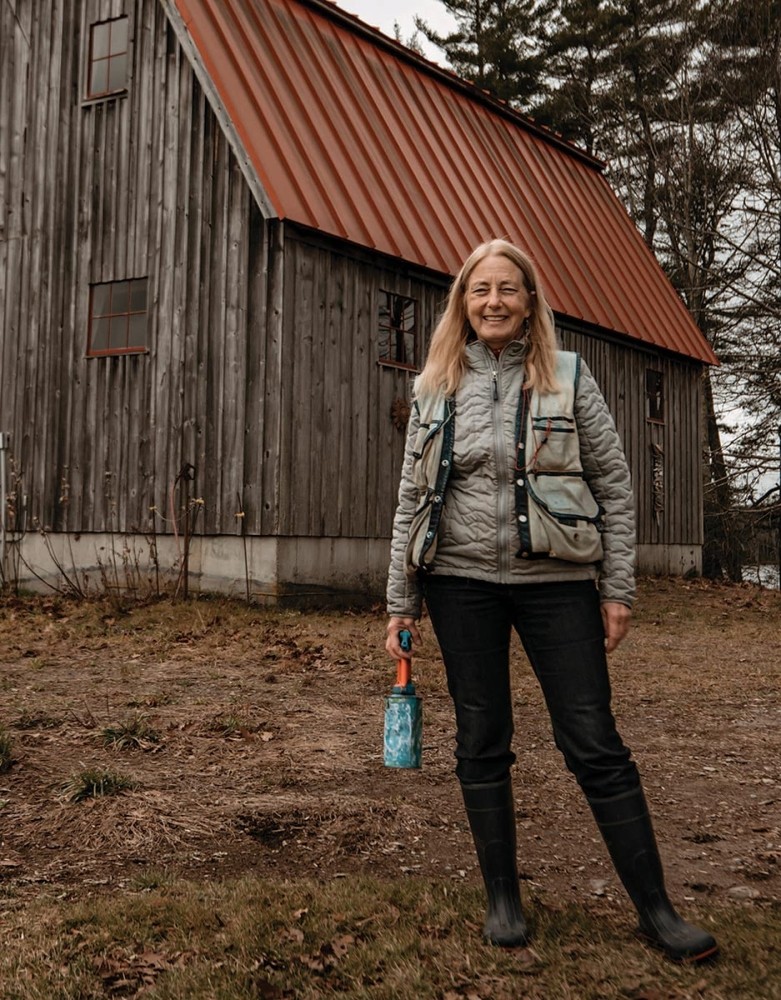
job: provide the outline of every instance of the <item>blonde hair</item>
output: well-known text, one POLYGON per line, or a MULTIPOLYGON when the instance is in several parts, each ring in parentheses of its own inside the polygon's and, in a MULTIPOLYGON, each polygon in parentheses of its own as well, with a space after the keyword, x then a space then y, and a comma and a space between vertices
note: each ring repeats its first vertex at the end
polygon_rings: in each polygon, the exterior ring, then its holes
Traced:
POLYGON ((557 342, 552 312, 546 300, 532 260, 512 243, 502 239, 494 239, 477 247, 466 260, 451 286, 446 305, 432 336, 425 365, 415 384, 415 394, 443 392, 450 396, 457 390, 466 369, 466 348, 471 328, 467 316, 465 303, 468 281, 476 266, 490 256, 504 256, 521 271, 525 287, 530 296, 531 313, 528 319, 528 350, 525 360, 526 378, 525 387, 545 392, 555 392, 559 388, 555 376, 557 342))

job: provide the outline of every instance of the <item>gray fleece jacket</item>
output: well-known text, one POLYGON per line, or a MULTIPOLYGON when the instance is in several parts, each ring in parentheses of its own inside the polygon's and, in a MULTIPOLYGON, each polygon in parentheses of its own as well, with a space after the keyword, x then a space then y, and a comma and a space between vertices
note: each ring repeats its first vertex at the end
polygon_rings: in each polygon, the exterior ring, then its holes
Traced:
MULTIPOLYGON (((603 557, 600 563, 578 564, 554 558, 526 560, 517 557, 519 542, 515 506, 517 409, 524 377, 525 346, 519 342, 510 343, 498 358, 479 340, 467 346, 467 369, 455 397, 455 435, 452 464, 439 527, 433 573, 502 583, 515 584, 598 578, 601 601, 616 601, 631 606, 634 596, 635 533, 634 508, 629 471, 612 417, 591 373, 582 361, 574 405, 584 478, 604 512, 603 557)), ((419 579, 405 570, 405 553, 410 527, 419 496, 413 477, 413 447, 418 434, 419 415, 414 407, 409 426, 393 532, 387 591, 387 610, 390 615, 419 618, 422 604, 422 590, 419 579)))

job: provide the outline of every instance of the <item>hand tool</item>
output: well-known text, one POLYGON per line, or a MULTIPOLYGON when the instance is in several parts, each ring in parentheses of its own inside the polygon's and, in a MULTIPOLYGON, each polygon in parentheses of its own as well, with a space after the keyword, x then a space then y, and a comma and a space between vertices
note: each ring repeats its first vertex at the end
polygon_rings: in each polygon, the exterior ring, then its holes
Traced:
MULTIPOLYGON (((411 675, 411 658, 398 658, 397 663, 397 671, 396 682, 390 694, 385 698, 384 743, 384 763, 386 767, 409 768, 421 768, 423 716, 422 709, 422 698, 418 696, 411 675)), ((399 632, 400 646, 406 652, 410 652, 412 647, 412 635, 406 628, 399 632)))

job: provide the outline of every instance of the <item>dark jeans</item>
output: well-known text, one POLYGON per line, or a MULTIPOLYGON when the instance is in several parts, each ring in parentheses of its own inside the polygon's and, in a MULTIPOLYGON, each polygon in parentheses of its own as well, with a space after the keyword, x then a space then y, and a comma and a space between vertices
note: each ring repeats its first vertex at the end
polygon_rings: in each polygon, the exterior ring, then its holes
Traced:
POLYGON ((426 602, 445 665, 449 690, 456 708, 456 774, 464 784, 503 781, 516 758, 511 749, 513 718, 509 673, 509 646, 512 627, 517 631, 545 697, 557 745, 584 792, 591 798, 604 798, 630 791, 640 785, 637 769, 615 728, 598 593, 592 580, 518 585, 500 585, 462 578, 431 576, 424 581, 426 602))

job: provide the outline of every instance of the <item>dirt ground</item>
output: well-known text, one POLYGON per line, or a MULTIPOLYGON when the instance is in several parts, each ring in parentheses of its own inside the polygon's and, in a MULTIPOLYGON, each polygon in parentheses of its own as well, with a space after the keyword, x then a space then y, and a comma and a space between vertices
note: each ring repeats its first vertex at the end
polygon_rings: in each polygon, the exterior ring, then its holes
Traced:
MULTIPOLYGON (((14 762, 0 777, 0 914, 43 892, 70 898, 108 889, 136 888, 165 874, 212 880, 252 873, 279 879, 344 877, 364 873, 396 880, 412 874, 439 879, 479 879, 453 770, 452 711, 429 626, 414 669, 424 703, 424 761, 421 771, 386 770, 382 760, 383 697, 392 682, 392 668, 383 651, 384 619, 380 611, 275 611, 212 598, 176 604, 164 600, 128 608, 49 597, 0 601, 0 724, 11 737, 14 762), (136 786, 119 794, 70 802, 64 789, 86 768, 112 771, 136 786), (139 745, 125 750, 105 744, 106 730, 137 734, 139 745)), ((620 727, 642 770, 673 895, 705 907, 709 898, 750 906, 781 897, 781 601, 779 592, 693 581, 643 580, 632 635, 612 658, 614 704, 620 727)), ((520 650, 513 664, 517 763, 514 773, 522 877, 535 893, 553 902, 623 899, 580 793, 561 763, 535 681, 520 650)))

